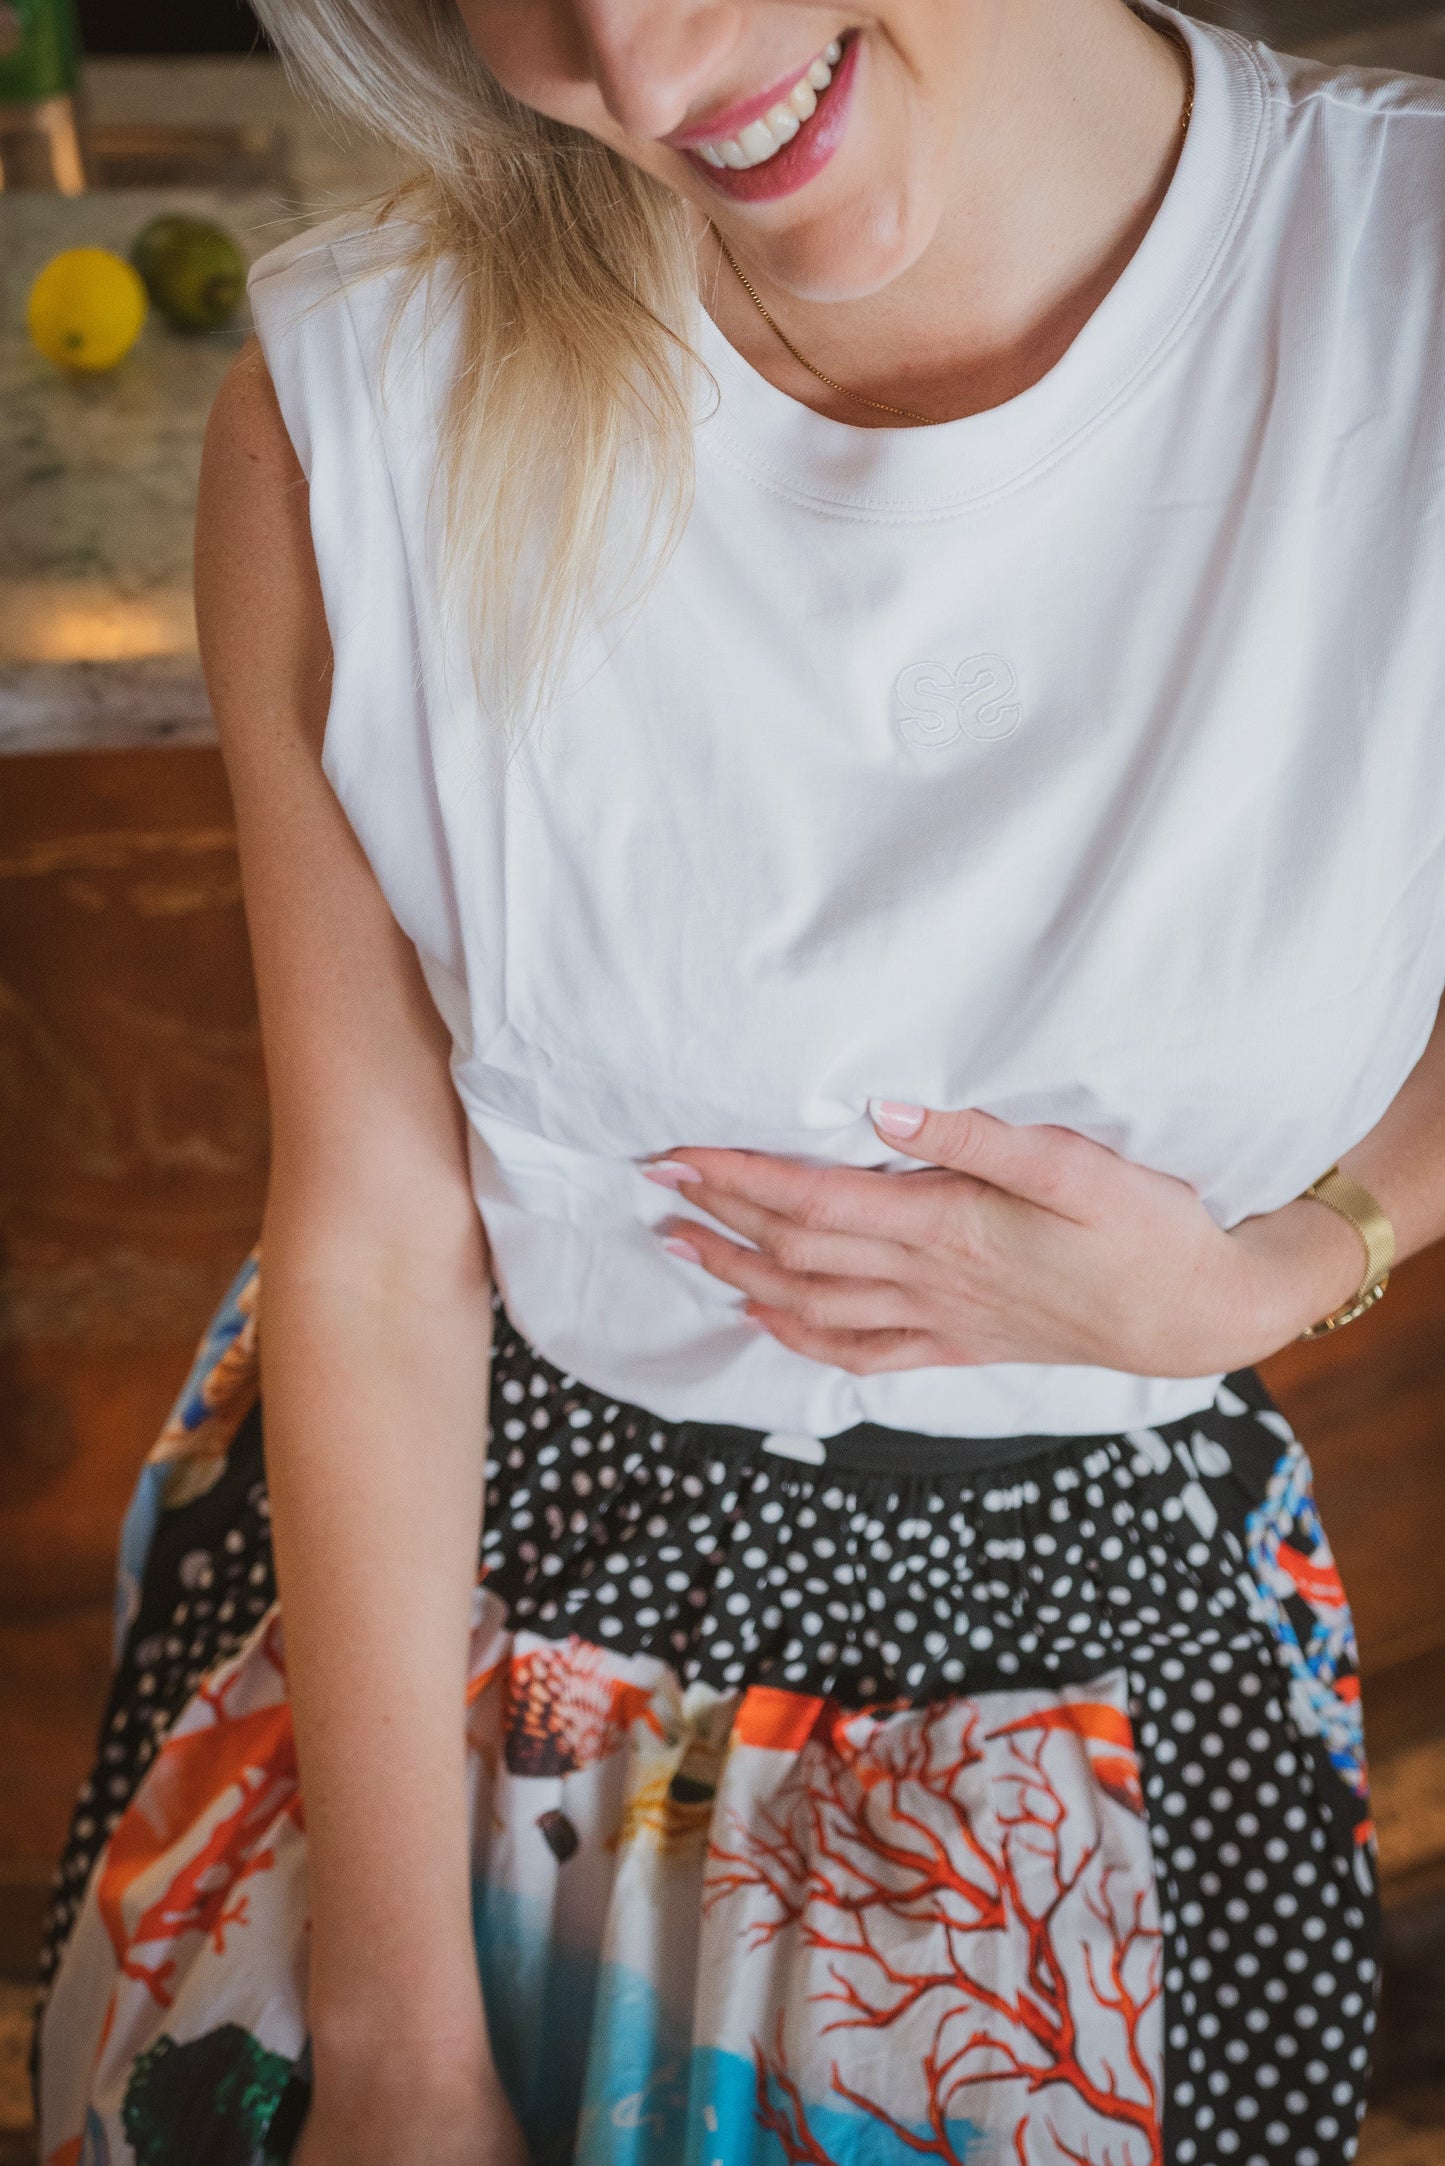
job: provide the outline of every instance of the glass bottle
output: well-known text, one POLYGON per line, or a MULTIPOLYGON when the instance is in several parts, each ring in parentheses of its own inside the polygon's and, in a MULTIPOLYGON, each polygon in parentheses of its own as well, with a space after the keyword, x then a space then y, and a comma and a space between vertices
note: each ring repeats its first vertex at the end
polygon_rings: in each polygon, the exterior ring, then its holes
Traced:
POLYGON ((85 190, 86 178, 76 115, 80 44, 73 0, 0 0, 0 187, 40 187, 75 196, 85 190))

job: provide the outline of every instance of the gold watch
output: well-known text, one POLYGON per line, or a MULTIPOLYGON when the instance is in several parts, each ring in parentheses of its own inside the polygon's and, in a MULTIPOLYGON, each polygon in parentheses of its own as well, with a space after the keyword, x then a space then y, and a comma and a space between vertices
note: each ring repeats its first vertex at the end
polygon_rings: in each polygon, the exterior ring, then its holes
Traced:
POLYGON ((1388 1216, 1371 1193, 1334 1165, 1302 1193, 1326 1205, 1354 1227, 1365 1248, 1365 1272, 1358 1290, 1352 1299, 1300 1334, 1305 1341, 1321 1337, 1357 1319, 1384 1296, 1396 1251, 1395 1231, 1388 1216))

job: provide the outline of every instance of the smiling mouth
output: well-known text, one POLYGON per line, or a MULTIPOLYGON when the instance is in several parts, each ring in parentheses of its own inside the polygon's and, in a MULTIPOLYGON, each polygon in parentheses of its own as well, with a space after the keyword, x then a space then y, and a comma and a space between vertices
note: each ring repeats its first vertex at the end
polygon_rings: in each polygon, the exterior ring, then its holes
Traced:
POLYGON ((789 90, 733 135, 696 140, 686 145, 691 153, 715 169, 746 171, 768 163, 803 131, 816 113, 820 97, 829 88, 843 53, 842 42, 834 39, 803 70, 789 90))

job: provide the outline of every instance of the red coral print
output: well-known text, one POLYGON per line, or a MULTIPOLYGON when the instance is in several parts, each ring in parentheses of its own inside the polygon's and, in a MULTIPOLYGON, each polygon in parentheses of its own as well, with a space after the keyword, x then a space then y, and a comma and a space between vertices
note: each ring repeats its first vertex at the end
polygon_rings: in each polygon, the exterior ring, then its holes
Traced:
POLYGON ((1062 1702, 1057 1706, 1031 1713, 990 1733, 993 1738, 1038 1730, 1065 1729, 1083 1740, 1095 1776, 1104 1790, 1137 1817, 1144 1817, 1145 1806, 1130 1721, 1124 1711, 1106 1703, 1062 1702))
MULTIPOLYGON (((1151 1880, 1107 1857, 1097 1789, 1062 1782, 1049 1748, 1059 1729, 1106 1748, 1105 1759, 1134 1759, 1123 1713, 1082 1704, 1057 1718, 1052 1708, 986 1733, 979 1708, 958 1701, 893 1725, 825 1712, 783 1786, 745 1818, 731 1812, 710 1850, 706 1905, 745 1901, 745 1941, 756 1950, 792 1934, 826 1983, 808 1996, 828 2034, 891 2033, 920 2072, 925 2121, 909 2121, 853 2083, 846 2051, 831 2063, 831 2092, 888 2131, 904 2153, 964 2166, 972 2100, 997 2124, 1000 2087, 1017 2085, 1022 2102, 1010 2134, 1018 2166, 1161 2166, 1160 2078, 1150 2016, 1160 1998, 1162 1949, 1151 1880), (991 1780, 963 1781, 993 1743, 991 1780)), ((758 2122, 778 2140, 789 2166, 834 2166, 810 2123, 780 2023, 769 2043, 754 2040, 758 2122)))
MULTIPOLYGON (((222 1954, 227 1931, 247 1923, 248 1897, 237 1892, 245 1881, 271 1868, 276 1858, 268 1838, 281 1815, 300 1823, 300 1798, 290 1710, 285 1701, 238 1714, 227 1707, 227 1693, 240 1683, 240 1672, 202 1686, 197 1699, 216 1719, 170 1739, 116 1829, 105 1855, 96 1898, 122 1975, 145 1985, 160 2007, 170 2006, 177 1965, 171 1956, 143 1962, 138 1951, 171 1947, 186 1933, 203 1933, 222 1954), (160 1892, 136 1916, 128 1916, 126 1899, 130 1889, 223 1799, 234 1800, 160 1892)), ((264 1650, 280 1668, 274 1620, 264 1650)))

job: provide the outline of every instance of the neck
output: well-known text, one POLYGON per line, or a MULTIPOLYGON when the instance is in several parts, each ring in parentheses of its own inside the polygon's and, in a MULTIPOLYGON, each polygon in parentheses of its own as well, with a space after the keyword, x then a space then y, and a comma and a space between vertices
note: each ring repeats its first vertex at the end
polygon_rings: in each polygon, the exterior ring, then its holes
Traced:
MULTIPOLYGON (((1116 0, 986 0, 977 11, 964 84, 951 84, 944 205, 927 245, 906 271, 862 298, 830 298, 813 265, 794 282, 786 259, 760 270, 759 255, 736 250, 768 309, 806 360, 865 397, 942 420, 982 411, 1019 394, 1054 366, 1126 266, 1158 209, 1178 159, 1189 70, 1182 50, 1116 0), (980 51, 977 30, 980 15, 988 25, 980 51)), ((703 299, 729 341, 778 388, 836 419, 859 425, 885 425, 890 418, 822 385, 790 355, 730 273, 710 232, 700 243, 703 299)))

